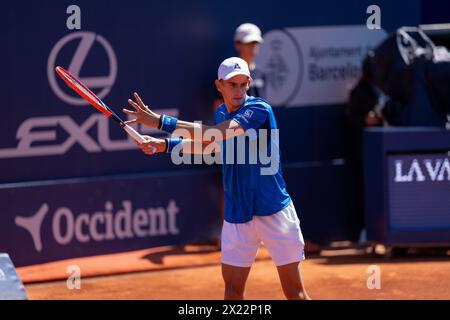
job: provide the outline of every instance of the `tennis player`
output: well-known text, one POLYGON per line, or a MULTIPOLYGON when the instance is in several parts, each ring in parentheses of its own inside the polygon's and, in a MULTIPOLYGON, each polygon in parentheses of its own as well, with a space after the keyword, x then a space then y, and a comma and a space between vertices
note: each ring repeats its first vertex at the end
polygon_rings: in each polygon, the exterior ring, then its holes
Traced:
MULTIPOLYGON (((260 245, 264 244, 276 265, 284 294, 287 299, 309 299, 303 285, 300 270, 300 263, 304 258, 304 242, 296 209, 286 189, 279 164, 271 174, 262 174, 262 169, 268 165, 261 162, 240 164, 227 158, 225 144, 253 130, 258 132, 254 139, 261 139, 261 130, 268 130, 271 137, 278 136, 271 133, 278 129, 272 108, 265 100, 246 95, 252 80, 247 63, 242 58, 232 57, 223 61, 218 68, 218 79, 214 82, 224 99, 224 103, 215 111, 215 125, 211 126, 179 120, 173 117, 156 114, 145 105, 137 93, 133 94, 137 102, 130 99, 128 101, 135 111, 123 109, 125 114, 135 117, 126 124, 139 123, 173 133, 171 138, 161 139, 145 136, 146 142, 139 146, 147 154, 162 152, 175 152, 192 153, 200 143, 200 154, 220 150, 223 157, 222 171, 225 196, 225 205, 224 220, 221 237, 221 246, 222 274, 225 285, 225 300, 243 299, 246 281, 260 245), (189 137, 174 138, 175 130, 189 133, 189 137), (213 130, 221 135, 205 140, 208 130, 213 130), (201 135, 195 135, 195 131, 202 131, 201 135), (214 148, 208 147, 214 143, 214 148)), ((278 143, 269 145, 269 152, 274 152, 279 161, 279 152, 278 143)), ((245 151, 247 157, 251 151, 247 142, 245 151)))

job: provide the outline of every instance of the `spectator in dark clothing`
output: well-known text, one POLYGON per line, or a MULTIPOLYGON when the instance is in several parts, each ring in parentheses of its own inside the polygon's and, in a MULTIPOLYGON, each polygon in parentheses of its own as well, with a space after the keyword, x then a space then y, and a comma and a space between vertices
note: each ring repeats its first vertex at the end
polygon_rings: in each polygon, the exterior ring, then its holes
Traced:
POLYGON ((362 145, 363 131, 365 127, 379 126, 383 125, 382 112, 384 105, 385 97, 371 82, 372 78, 372 74, 370 66, 371 55, 367 55, 363 62, 362 75, 355 87, 351 90, 350 94, 349 101, 346 107, 346 115, 348 122, 351 140, 349 144, 349 160, 354 180, 355 190, 355 197, 357 217, 357 225, 361 231, 364 227, 364 194, 363 189, 364 185, 363 174, 363 164, 362 145))

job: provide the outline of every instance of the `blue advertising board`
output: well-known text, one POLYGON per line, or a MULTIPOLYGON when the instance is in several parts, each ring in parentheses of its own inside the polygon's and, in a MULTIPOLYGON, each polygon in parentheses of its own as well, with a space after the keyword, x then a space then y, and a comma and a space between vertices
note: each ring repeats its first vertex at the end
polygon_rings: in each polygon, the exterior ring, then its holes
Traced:
POLYGON ((364 137, 364 165, 365 221, 368 239, 372 241, 394 244, 427 243, 450 243, 450 131, 437 128, 428 128, 413 127, 409 128, 388 128, 366 129, 364 137))
MULTIPOLYGON (((349 84, 359 76, 358 61, 367 48, 366 44, 374 45, 380 32, 364 29, 371 1, 338 1, 319 0, 312 2, 290 1, 205 1, 169 1, 156 2, 133 0, 125 2, 77 0, 81 15, 81 29, 67 28, 68 10, 73 1, 5 2, 0 13, 0 36, 5 44, 0 51, 0 77, 2 116, 0 120, 0 197, 5 209, 1 219, 0 238, 3 247, 19 265, 134 248, 198 240, 198 234, 211 239, 217 237, 220 218, 217 196, 205 195, 200 199, 185 190, 220 190, 219 169, 215 167, 175 165, 166 154, 150 157, 142 153, 121 129, 83 102, 55 75, 54 68, 60 65, 72 71, 119 114, 135 90, 153 110, 190 121, 199 120, 212 124, 212 104, 215 92, 214 82, 218 65, 223 59, 236 54, 233 45, 233 32, 242 22, 253 22, 261 28, 265 36, 284 35, 288 42, 296 37, 294 47, 316 53, 304 56, 303 64, 289 65, 292 72, 283 76, 293 77, 296 85, 288 95, 294 99, 274 104, 281 140, 282 161, 292 166, 287 171, 288 188, 306 203, 302 207, 306 233, 319 242, 352 238, 357 231, 350 220, 345 226, 332 222, 352 216, 352 192, 347 177, 349 171, 344 159, 347 140, 343 105, 349 84), (77 239, 75 229, 78 222, 83 241, 97 210, 115 213, 129 209, 169 208, 171 196, 182 212, 189 212, 192 218, 177 220, 180 234, 93 241, 92 233, 86 243, 77 239), (37 251, 34 241, 26 230, 16 225, 16 216, 26 217, 46 211, 41 251, 37 251), (56 215, 63 226, 69 211, 57 211, 65 207, 73 214, 74 236, 68 244, 58 244, 52 225, 56 215), (343 52, 351 52, 352 64, 330 57, 324 58, 323 53, 344 46, 343 52), (336 86, 330 76, 323 76, 336 69, 335 61, 343 65, 346 78, 336 86), (307 81, 299 80, 300 75, 308 77, 309 85, 322 85, 321 91, 308 90, 307 81), (344 36, 349 29, 359 32, 357 37, 344 36), (334 205, 333 212, 320 204, 324 201, 334 205), (327 181, 329 193, 322 193, 322 181, 327 181), (208 170, 215 178, 203 176, 203 170, 208 170), (329 99, 312 100, 313 96, 329 99), (310 77, 311 65, 316 71, 310 77), (317 219, 332 214, 329 219, 317 219), (342 159, 336 166, 334 159, 342 159)), ((388 33, 403 25, 418 25, 421 20, 421 1, 387 1, 378 1, 382 11, 382 32, 388 33)), ((137 131, 159 137, 167 136, 160 131, 138 126, 137 131)), ((289 63, 299 62, 298 56, 285 57, 289 63)), ((139 212, 136 224, 145 218, 139 212)), ((275 54, 266 50, 265 59, 275 54)), ((59 236, 70 238, 63 229, 59 236)), ((271 42, 267 37, 267 49, 271 42)))
POLYGON ((450 153, 432 153, 430 154, 400 154, 387 156, 388 166, 388 175, 389 219, 389 230, 394 231, 437 230, 450 230, 450 153))
POLYGON ((221 190, 217 186, 218 174, 212 171, 184 172, 180 174, 133 175, 104 178, 75 179, 33 183, 22 183, 0 187, 0 201, 2 205, 2 223, 0 235, 0 251, 9 253, 15 264, 19 266, 68 258, 134 250, 164 245, 169 245, 204 242, 214 238, 221 229, 220 216, 221 190))

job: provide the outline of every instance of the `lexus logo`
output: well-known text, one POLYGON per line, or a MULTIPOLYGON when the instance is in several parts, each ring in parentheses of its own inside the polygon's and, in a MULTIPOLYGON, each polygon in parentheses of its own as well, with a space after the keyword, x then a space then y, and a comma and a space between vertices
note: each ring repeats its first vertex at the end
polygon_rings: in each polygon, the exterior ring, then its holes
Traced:
POLYGON ((56 60, 63 47, 73 40, 80 39, 79 44, 73 56, 67 69, 71 73, 91 89, 100 89, 97 95, 100 99, 104 98, 109 92, 116 79, 117 71, 117 60, 113 49, 109 42, 103 37, 92 32, 76 32, 69 34, 62 38, 55 44, 50 53, 47 65, 47 72, 49 84, 53 91, 60 99, 69 104, 74 105, 84 105, 88 104, 84 99, 70 95, 65 92, 60 88, 56 78, 54 70, 56 66, 56 60), (89 77, 80 77, 80 72, 87 56, 91 49, 96 43, 100 44, 106 52, 109 64, 109 74, 105 76, 89 77))

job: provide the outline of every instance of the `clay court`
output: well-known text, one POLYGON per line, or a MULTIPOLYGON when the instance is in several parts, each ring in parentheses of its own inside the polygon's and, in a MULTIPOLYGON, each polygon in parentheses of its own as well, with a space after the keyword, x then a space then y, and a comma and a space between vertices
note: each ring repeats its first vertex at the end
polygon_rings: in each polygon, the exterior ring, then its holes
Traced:
MULTIPOLYGON (((203 246, 187 246, 183 248, 177 247, 164 247, 110 255, 67 260, 35 266, 17 268, 24 283, 30 300, 53 299, 148 299, 172 300, 208 299, 217 300, 222 299, 223 286, 220 269, 220 252, 213 247, 203 246), (68 265, 79 265, 81 270, 81 290, 68 290, 66 283, 67 276, 66 271, 68 265)), ((302 265, 302 272, 305 284, 309 294, 313 299, 386 299, 390 300, 419 299, 435 300, 450 299, 450 259, 449 252, 437 254, 415 254, 387 259, 381 255, 371 255, 360 249, 349 248, 338 250, 323 250, 320 255, 310 255, 302 265), (367 272, 368 266, 377 265, 381 272, 381 289, 367 289, 367 281, 370 276, 367 272)), ((284 299, 276 270, 266 251, 261 249, 248 280, 246 294, 246 299, 268 300, 284 299)))

